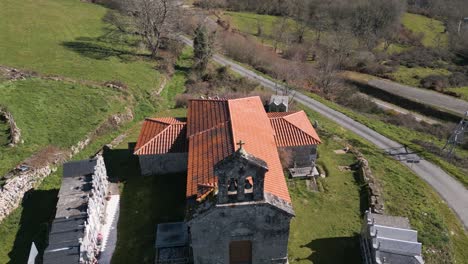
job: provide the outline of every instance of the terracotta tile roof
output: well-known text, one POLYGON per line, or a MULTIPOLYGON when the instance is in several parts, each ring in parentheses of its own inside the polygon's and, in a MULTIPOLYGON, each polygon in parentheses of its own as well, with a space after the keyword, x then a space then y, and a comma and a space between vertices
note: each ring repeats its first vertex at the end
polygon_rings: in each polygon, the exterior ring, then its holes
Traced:
POLYGON ((216 100, 212 99, 202 99, 198 100, 191 100, 189 101, 187 118, 188 122, 187 133, 187 138, 195 134, 214 127, 215 126, 227 122, 229 119, 229 110, 227 106, 227 100, 223 99, 216 100))
MULTIPOLYGON (((200 190, 199 185, 217 184, 217 179, 214 175, 214 165, 232 153, 234 149, 231 130, 229 122, 225 122, 217 125, 212 128, 193 135, 189 139, 189 150, 188 159, 187 186, 186 193, 187 197, 200 196, 203 194, 200 190)), ((188 119, 192 122, 198 122, 198 119, 188 119)))
POLYGON ((217 179, 214 173, 214 165, 235 151, 235 142, 241 140, 247 143, 243 146, 247 152, 267 162, 269 169, 265 177, 265 191, 281 198, 287 202, 291 202, 276 146, 271 125, 262 103, 259 97, 244 98, 229 100, 194 100, 189 103, 188 130, 189 142, 188 178, 187 185, 187 197, 202 196, 204 191, 210 190, 205 185, 217 183, 217 179), (208 117, 216 119, 210 121, 208 117))
POLYGON ((264 190, 290 203, 291 200, 287 186, 273 134, 274 132, 259 96, 241 99, 229 100, 230 117, 232 122, 233 142, 237 142, 241 140, 245 142, 244 148, 249 153, 265 161, 268 165, 269 169, 265 176, 265 181, 264 190))
POLYGON ((321 143, 320 138, 311 124, 309 119, 304 111, 299 111, 297 112, 290 112, 272 113, 268 113, 270 120, 272 126, 275 131, 274 138, 278 147, 296 146, 311 145, 316 145, 321 143))
POLYGON ((187 152, 186 137, 186 123, 184 119, 168 118, 147 118, 144 123, 141 130, 134 153, 136 155, 146 155, 170 153, 180 153, 187 152))

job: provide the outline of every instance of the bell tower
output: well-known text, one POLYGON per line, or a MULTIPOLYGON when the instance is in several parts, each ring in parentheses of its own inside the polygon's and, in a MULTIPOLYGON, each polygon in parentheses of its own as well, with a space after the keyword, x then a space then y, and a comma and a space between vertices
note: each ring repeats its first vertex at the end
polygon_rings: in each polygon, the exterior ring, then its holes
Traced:
POLYGON ((234 203, 250 201, 259 201, 264 199, 264 183, 265 173, 269 170, 266 162, 248 153, 244 148, 245 142, 240 141, 236 144, 239 146, 238 150, 215 165, 215 174, 218 178, 218 204, 234 203))

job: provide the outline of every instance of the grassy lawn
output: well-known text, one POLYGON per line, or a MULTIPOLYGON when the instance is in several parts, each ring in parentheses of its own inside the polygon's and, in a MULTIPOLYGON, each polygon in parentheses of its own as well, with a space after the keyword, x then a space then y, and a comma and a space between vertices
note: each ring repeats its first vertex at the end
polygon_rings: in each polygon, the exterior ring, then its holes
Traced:
POLYGON ((402 19, 402 23, 404 27, 417 34, 423 34, 422 44, 427 47, 446 47, 448 44, 448 37, 446 33, 444 33, 445 29, 443 22, 438 20, 429 18, 418 14, 405 13, 402 19))
POLYGON ((409 68, 404 66, 400 66, 395 72, 391 74, 396 82, 407 85, 415 87, 420 87, 420 81, 424 78, 430 75, 445 75, 447 76, 451 74, 448 70, 444 69, 436 69, 417 67, 413 68, 409 68))
MULTIPOLYGON (((231 26, 239 30, 240 32, 254 36, 255 36, 263 43, 269 45, 273 45, 275 32, 275 28, 282 23, 282 18, 278 16, 265 15, 245 12, 235 12, 227 11, 223 13, 231 22, 231 26), (262 34, 258 37, 258 25, 262 30, 262 34)), ((289 30, 294 30, 295 27, 297 27, 297 23, 292 19, 288 18, 286 21, 286 27, 289 30)), ((311 29, 307 29, 304 37, 307 40, 311 40, 315 38, 315 32, 311 29)))
MULTIPOLYGON (((467 171, 449 163, 440 157, 428 152, 422 147, 412 142, 412 140, 421 140, 433 143, 440 147, 444 146, 446 140, 441 140, 431 135, 415 131, 404 127, 392 125, 374 118, 361 114, 355 112, 351 110, 326 100, 315 94, 304 92, 309 96, 333 109, 338 111, 380 133, 385 136, 402 144, 405 144, 415 151, 419 152, 419 155, 436 164, 456 178, 463 184, 468 187, 468 175, 467 171)), ((468 151, 457 148, 456 153, 462 157, 468 158, 468 151)))
POLYGON ((154 263, 154 249, 156 226, 159 223, 178 221, 184 220, 185 196, 185 186, 186 174, 170 175, 157 175, 149 177, 142 177, 139 172, 137 160, 127 149, 116 149, 107 154, 109 172, 114 168, 118 171, 119 177, 123 181, 121 195, 120 216, 118 226, 118 241, 116 250, 111 263, 154 263), (112 167, 114 163, 117 167, 112 167))
POLYGON ((461 98, 467 101, 468 101, 468 86, 464 87, 462 87, 452 88, 446 89, 450 91, 455 92, 461 95, 461 98))
MULTIPOLYGON (((324 118, 311 110, 304 108, 312 120, 318 120, 322 130, 330 132, 346 140, 359 149, 369 161, 374 174, 382 185, 387 214, 409 217, 412 227, 419 231, 418 239, 423 243, 423 252, 426 263, 440 264, 445 263, 468 263, 468 235, 454 214, 435 192, 431 187, 407 168, 385 155, 374 146, 351 132, 324 118)), ((335 208, 335 200, 326 206, 335 208)), ((350 233, 351 225, 342 231, 350 233)), ((341 251, 336 250, 336 255, 341 251)), ((293 193, 293 199, 297 196, 293 193)), ((355 198, 349 197, 351 201, 355 198)), ((322 229, 315 226, 316 229, 322 229)))
POLYGON ((111 27, 102 21, 107 9, 101 6, 77 0, 28 0, 22 1, 2 0, 0 11, 0 17, 5 18, 0 21, 0 64, 32 70, 44 74, 60 75, 81 80, 106 81, 119 80, 127 84, 135 93, 141 93, 158 87, 159 75, 153 68, 156 63, 148 61, 145 57, 146 52, 137 48, 137 44, 130 40, 113 32, 111 27))
MULTIPOLYGON (((56 172, 52 173, 49 177, 45 178, 41 185, 30 192, 27 199, 24 199, 20 207, 14 211, 0 223, 0 263, 26 263, 31 245, 34 241, 40 251, 45 250, 49 229, 49 224, 54 218, 58 192, 61 184, 62 168, 59 168, 56 172)), ((119 129, 98 137, 82 151, 72 159, 76 160, 84 159, 96 153, 97 150, 128 128, 130 124, 119 129)))
POLYGON ((123 110, 123 101, 121 93, 105 88, 101 89, 75 84, 53 81, 47 81, 36 78, 0 84, 0 105, 5 105, 13 115, 17 124, 21 130, 21 137, 24 143, 14 148, 9 148, 0 145, 0 174, 4 173, 26 157, 46 146, 51 145, 67 148, 77 143, 109 116, 123 110))
MULTIPOLYGON (((332 151, 344 147, 329 137, 322 136, 323 144, 319 146, 320 156, 318 162, 328 173, 326 178, 320 180, 326 191, 320 192, 312 192, 307 188, 304 180, 289 180, 288 184, 296 216, 292 221, 291 226, 289 246, 289 255, 290 263, 361 263, 360 258, 359 240, 357 235, 360 231, 361 225, 361 204, 360 187, 352 171, 340 171, 337 166, 348 166, 357 161, 352 154, 338 155, 332 151)), ((366 197, 362 197, 364 202, 366 197)))

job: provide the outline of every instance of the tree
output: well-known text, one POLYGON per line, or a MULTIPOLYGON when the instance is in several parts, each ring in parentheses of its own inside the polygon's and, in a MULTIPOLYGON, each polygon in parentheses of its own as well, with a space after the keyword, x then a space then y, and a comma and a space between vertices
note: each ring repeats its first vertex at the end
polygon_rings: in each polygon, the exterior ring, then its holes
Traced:
POLYGON ((159 48, 162 46, 163 40, 173 38, 177 31, 180 18, 180 11, 176 1, 170 0, 122 0, 121 8, 123 9, 123 12, 130 16, 132 20, 135 32, 134 33, 142 37, 143 40, 151 52, 151 57, 156 58, 157 57, 159 48))
POLYGON ((376 46, 380 39, 384 39, 392 35, 392 32, 398 31, 400 24, 401 17, 405 9, 404 3, 400 0, 366 0, 357 4, 357 6, 352 10, 351 29, 354 35, 359 38, 362 44, 371 51, 376 46))
POLYGON ((200 73, 204 73, 208 65, 209 61, 213 54, 214 33, 209 33, 206 28, 203 24, 199 24, 195 31, 194 46, 194 61, 195 59, 194 68, 200 73))

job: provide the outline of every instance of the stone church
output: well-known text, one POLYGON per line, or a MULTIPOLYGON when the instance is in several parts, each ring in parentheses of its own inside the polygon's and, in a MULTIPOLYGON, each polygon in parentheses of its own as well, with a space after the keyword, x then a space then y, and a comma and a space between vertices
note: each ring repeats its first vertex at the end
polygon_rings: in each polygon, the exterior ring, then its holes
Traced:
POLYGON ((188 244, 194 263, 208 264, 229 263, 234 264, 255 263, 288 263, 288 248, 289 228, 294 212, 278 150, 283 147, 299 147, 312 146, 307 154, 314 162, 316 145, 320 143, 318 136, 306 115, 303 111, 283 113, 267 113, 259 97, 250 97, 241 99, 195 100, 189 101, 187 119, 147 119, 143 127, 135 149, 135 154, 139 156, 142 173, 158 176, 169 171, 187 172, 186 194, 187 202, 186 224, 188 228, 188 244), (179 161, 163 162, 171 156, 179 156, 179 161))

